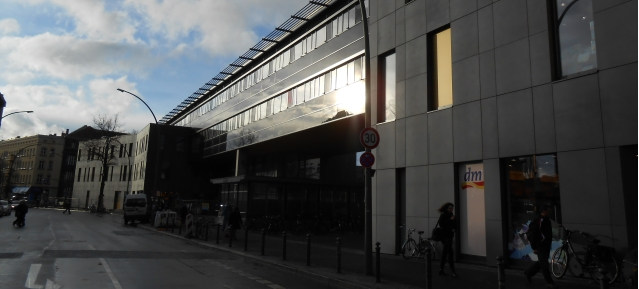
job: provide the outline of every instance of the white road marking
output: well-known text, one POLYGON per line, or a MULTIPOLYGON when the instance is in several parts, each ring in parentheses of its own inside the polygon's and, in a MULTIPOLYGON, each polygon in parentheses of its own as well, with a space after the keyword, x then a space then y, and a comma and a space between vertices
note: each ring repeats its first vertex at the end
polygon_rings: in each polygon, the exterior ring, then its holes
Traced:
POLYGON ((34 284, 36 280, 42 266, 42 264, 31 264, 27 277, 25 284, 25 287, 31 289, 38 289, 43 287, 42 285, 38 285, 34 284))
POLYGON ((107 273, 113 284, 116 289, 123 289, 116 277, 114 275, 110 267, 104 258, 100 258, 100 262, 103 264, 104 268, 107 273))

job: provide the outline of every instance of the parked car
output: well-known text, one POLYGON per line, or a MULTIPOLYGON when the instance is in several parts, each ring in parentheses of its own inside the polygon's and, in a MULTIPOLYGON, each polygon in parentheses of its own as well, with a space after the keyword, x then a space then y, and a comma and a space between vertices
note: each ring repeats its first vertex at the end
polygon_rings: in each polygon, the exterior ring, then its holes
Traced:
POLYGON ((0 216, 7 216, 11 214, 12 208, 8 201, 4 200, 0 200, 0 216))

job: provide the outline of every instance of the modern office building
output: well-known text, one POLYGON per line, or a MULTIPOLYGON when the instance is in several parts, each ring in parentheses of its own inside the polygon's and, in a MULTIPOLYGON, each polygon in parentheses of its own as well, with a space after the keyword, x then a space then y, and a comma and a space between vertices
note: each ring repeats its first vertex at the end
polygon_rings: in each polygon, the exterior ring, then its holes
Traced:
POLYGON ((2 190, 2 198, 8 199, 15 195, 28 200, 31 205, 43 205, 48 201, 50 196, 57 196, 58 192, 58 186, 64 141, 64 137, 56 135, 34 135, 36 136, 20 137, 9 140, 0 141, 1 182, 0 186, 2 190))
POLYGON ((637 243, 637 1, 567 0, 530 1, 522 0, 367 1, 370 55, 365 56, 362 14, 357 1, 326 1, 312 1, 190 96, 162 119, 163 124, 195 128, 203 144, 202 162, 214 189, 205 193, 221 202, 239 206, 251 218, 278 217, 293 225, 310 220, 310 227, 344 225, 359 229, 363 227, 364 187, 363 169, 356 164, 356 153, 363 150, 358 137, 364 126, 365 105, 364 78, 371 77, 371 124, 380 134, 380 144, 373 152, 373 242, 381 242, 383 253, 397 253, 409 227, 430 232, 439 218, 438 208, 446 202, 454 202, 458 225, 455 244, 458 258, 494 264, 495 256, 507 256, 512 263, 535 258, 522 234, 540 205, 553 206, 553 219, 569 229, 587 231, 622 252, 637 243), (371 71, 364 70, 364 57, 370 57, 371 71))

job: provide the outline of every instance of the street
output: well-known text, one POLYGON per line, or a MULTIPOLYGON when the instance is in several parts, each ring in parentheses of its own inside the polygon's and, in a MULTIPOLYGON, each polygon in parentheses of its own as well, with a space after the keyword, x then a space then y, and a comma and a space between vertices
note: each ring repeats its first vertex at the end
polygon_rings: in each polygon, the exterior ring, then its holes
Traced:
POLYGON ((98 215, 75 211, 70 215, 63 215, 61 210, 31 208, 26 218, 26 226, 22 228, 12 228, 13 216, 0 217, 0 288, 42 288, 47 289, 102 288, 106 289, 163 288, 326 288, 327 284, 296 274, 278 269, 235 254, 197 246, 192 243, 133 226, 124 226, 121 215, 98 215))

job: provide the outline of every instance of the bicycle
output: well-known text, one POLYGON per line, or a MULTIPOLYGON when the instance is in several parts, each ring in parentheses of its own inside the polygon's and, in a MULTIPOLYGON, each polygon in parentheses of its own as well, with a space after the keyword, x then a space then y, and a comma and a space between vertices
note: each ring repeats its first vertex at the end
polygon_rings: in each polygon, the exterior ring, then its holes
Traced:
POLYGON ((614 283, 619 274, 619 264, 616 259, 613 248, 599 245, 599 240, 584 232, 580 232, 581 235, 589 239, 589 244, 587 244, 585 252, 576 253, 571 240, 572 234, 579 231, 571 231, 564 228, 566 238, 562 241, 562 245, 553 253, 551 260, 551 272, 554 277, 561 278, 565 275, 567 268, 573 264, 573 259, 579 264, 584 272, 589 273, 591 277, 598 282, 604 277, 601 273, 600 268, 604 270, 609 284, 614 283))
POLYGON ((412 237, 412 233, 416 231, 414 228, 413 229, 409 229, 408 236, 401 248, 401 254, 404 259, 415 258, 420 258, 425 256, 428 248, 430 248, 431 255, 435 260, 436 250, 435 241, 430 238, 425 239, 422 237, 425 231, 419 231, 417 232, 419 236, 417 241, 412 237))

